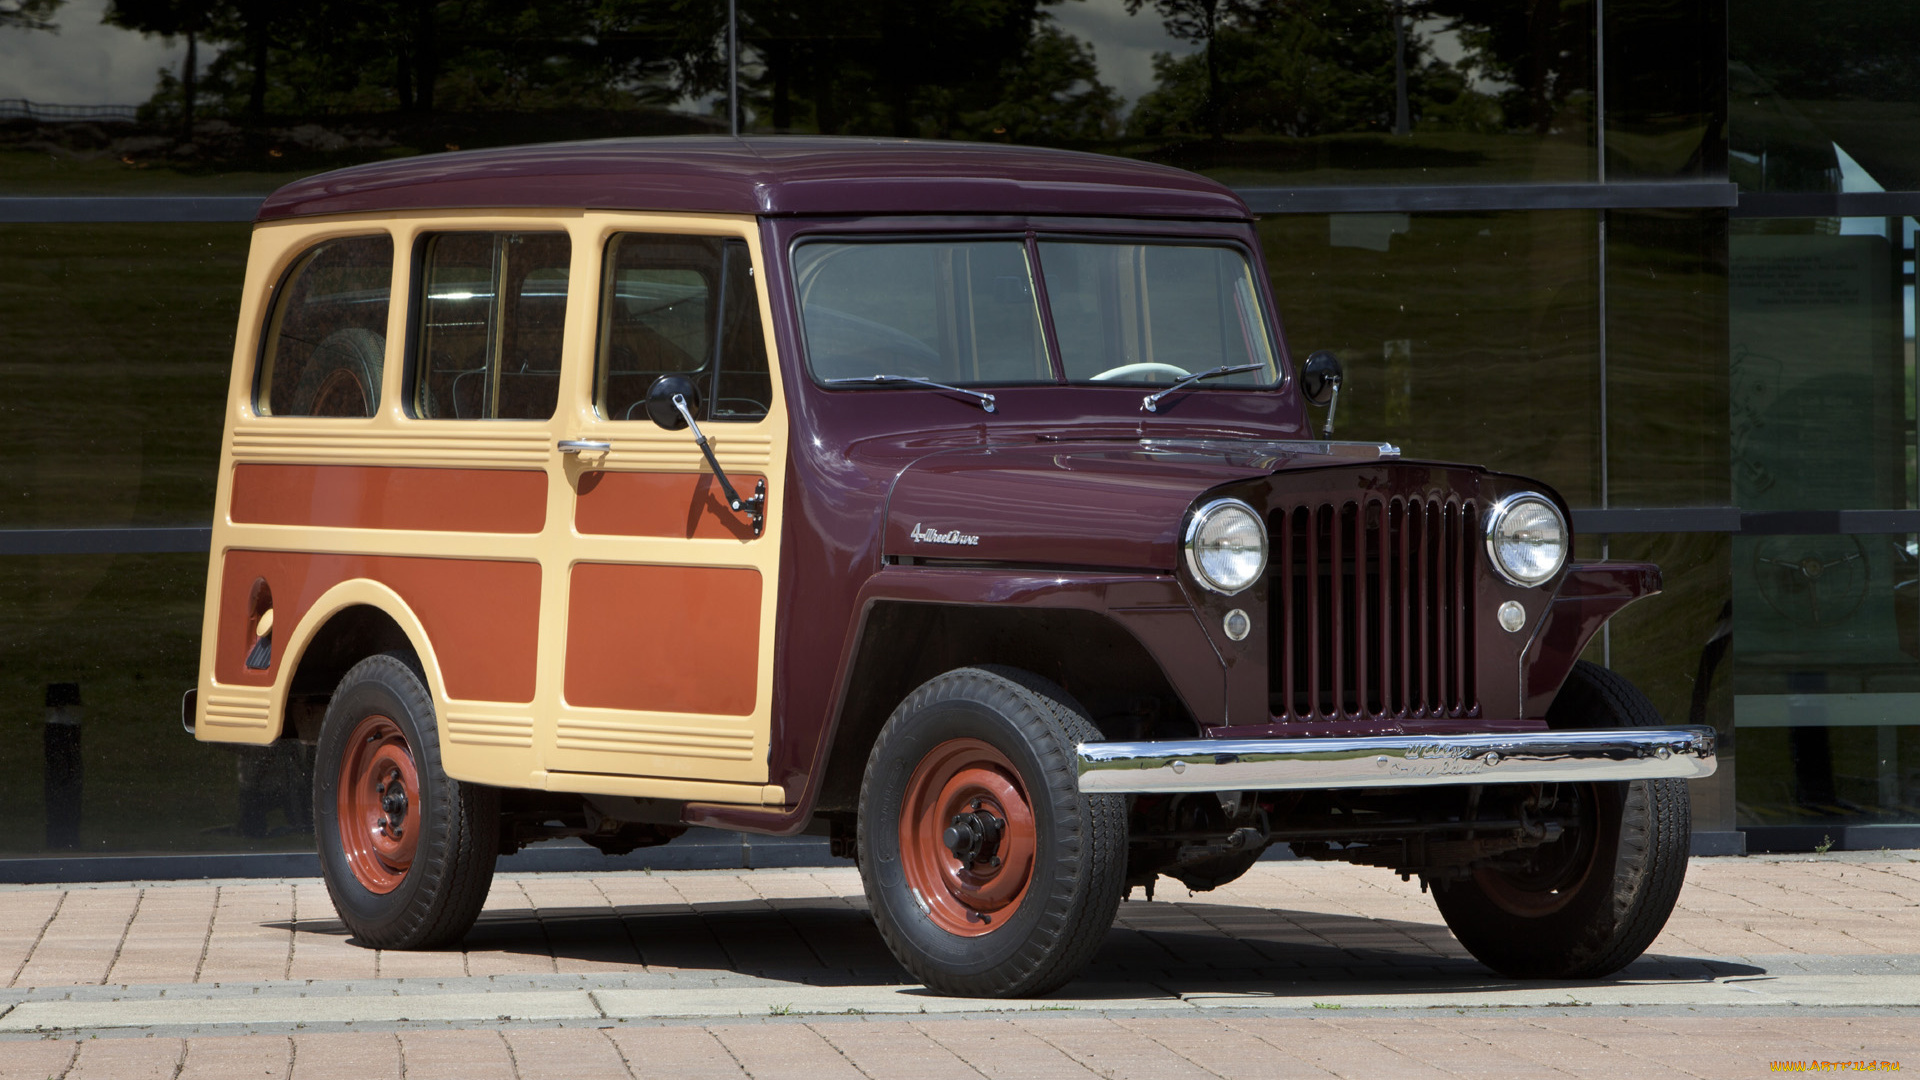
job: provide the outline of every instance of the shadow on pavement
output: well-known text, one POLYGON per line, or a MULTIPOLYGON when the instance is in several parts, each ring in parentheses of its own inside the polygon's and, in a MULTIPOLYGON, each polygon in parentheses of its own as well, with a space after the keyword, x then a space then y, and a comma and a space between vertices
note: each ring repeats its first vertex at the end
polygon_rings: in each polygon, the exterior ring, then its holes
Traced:
MULTIPOLYGON (((1105 991, 1136 983, 1142 996, 1246 990, 1260 984, 1311 984, 1316 991, 1395 983, 1482 989, 1516 985, 1493 975, 1463 951, 1442 925, 1323 913, 1202 903, 1133 901, 1122 905, 1118 921, 1078 985, 1100 984, 1105 991)), ((749 901, 656 906, 499 908, 487 910, 459 948, 473 954, 502 953, 622 966, 730 973, 822 986, 897 985, 911 982, 889 953, 863 908, 835 899, 797 899, 768 903, 749 901)), ((1733 975, 1765 974, 1765 968, 1717 959, 1649 954, 1607 981, 1706 980, 1733 975)), ((343 924, 331 919, 265 925, 306 934, 344 937, 343 924)), ((1592 986, 1593 982, 1536 985, 1592 986)))

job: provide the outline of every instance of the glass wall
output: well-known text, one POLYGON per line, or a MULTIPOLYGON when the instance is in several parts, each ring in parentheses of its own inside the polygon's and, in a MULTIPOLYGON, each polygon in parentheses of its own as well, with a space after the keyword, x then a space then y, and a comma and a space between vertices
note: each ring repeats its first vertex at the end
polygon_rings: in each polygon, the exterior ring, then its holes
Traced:
MULTIPOLYGON (((1615 209, 1598 184, 1733 179, 1748 194, 1849 195, 1920 190, 1920 5, 1884 0, 1809 7, 1776 0, 1367 0, 1335 5, 1171 0, 738 1, 740 56, 728 64, 723 0, 641 0, 609 5, 362 4, 348 21, 329 2, 238 6, 188 33, 111 0, 66 0, 0 12, 0 196, 263 194, 297 176, 368 160, 553 139, 729 131, 731 84, 743 133, 914 136, 1059 146, 1171 162, 1252 190, 1365 189, 1377 212, 1268 214, 1259 225, 1294 355, 1332 348, 1348 365, 1338 433, 1540 477, 1580 509, 1731 508, 1748 512, 1742 532, 1584 534, 1581 555, 1659 561, 1667 591, 1624 612, 1590 653, 1643 685, 1669 721, 1714 723, 1727 734, 1722 775, 1695 788, 1698 829, 1919 821, 1920 734, 1903 722, 1920 702, 1920 518, 1836 517, 1839 510, 1920 514, 1912 328, 1913 218, 1746 216, 1721 209, 1615 209), (1503 190, 1475 211, 1420 212, 1415 195, 1503 190), (1602 194, 1540 210, 1545 185, 1583 185, 1602 194)), ((205 525, 248 226, 0 224, 0 545, 31 550, 25 531, 205 525)), ((175 728, 179 692, 193 680, 204 557, 147 553, 0 555, 0 813, 13 853, 42 849, 66 752, 46 720, 81 720, 79 816, 60 810, 57 843, 119 851, 304 846, 299 752, 202 749, 175 728)))
POLYGON ((1733 554, 1735 712, 1745 755, 1739 783, 1741 820, 1754 826, 1844 826, 1915 822, 1920 812, 1920 551, 1912 526, 1891 532, 1887 515, 1858 512, 1920 510, 1920 469, 1916 469, 1913 276, 1914 218, 1738 220, 1731 238, 1732 475, 1740 506, 1760 512, 1761 528, 1735 540, 1733 554))

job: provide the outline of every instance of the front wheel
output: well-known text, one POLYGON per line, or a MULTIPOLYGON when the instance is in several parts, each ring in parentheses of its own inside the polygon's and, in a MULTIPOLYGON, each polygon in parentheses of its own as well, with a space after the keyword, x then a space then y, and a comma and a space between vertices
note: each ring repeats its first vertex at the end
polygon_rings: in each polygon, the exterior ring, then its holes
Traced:
MULTIPOLYGON (((1435 902, 1454 935, 1471 954, 1499 974, 1517 978, 1598 978, 1615 972, 1641 955, 1660 933, 1675 906, 1684 879, 1690 846, 1690 802, 1685 780, 1659 780, 1547 786, 1545 797, 1571 825, 1559 840, 1527 852, 1502 869, 1477 869, 1467 881, 1446 883, 1435 889, 1435 902)), ((1578 662, 1548 713, 1553 728, 1657 727, 1662 721, 1651 703, 1630 682, 1609 670, 1583 661, 1578 662)))
POLYGON ((376 948, 416 950, 459 941, 475 922, 488 892, 498 849, 498 790, 450 779, 441 767, 432 697, 414 668, 400 657, 383 653, 360 661, 341 679, 323 720, 314 770, 314 822, 324 880, 340 919, 361 943, 376 948))
POLYGON ((933 990, 954 995, 1004 997, 1045 994, 1070 980, 1089 962, 1111 925, 1123 888, 1127 840, 1124 796, 1083 794, 1078 790, 1076 746, 1101 739, 1098 731, 1063 689, 1028 673, 1003 668, 961 668, 936 677, 913 692, 893 713, 875 743, 861 787, 857 839, 865 893, 881 936, 902 965, 933 990))

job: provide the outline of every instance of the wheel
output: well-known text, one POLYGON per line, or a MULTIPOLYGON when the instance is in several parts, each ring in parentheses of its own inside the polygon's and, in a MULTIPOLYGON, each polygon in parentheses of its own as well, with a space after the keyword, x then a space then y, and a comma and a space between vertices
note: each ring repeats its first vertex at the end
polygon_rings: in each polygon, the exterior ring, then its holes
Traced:
POLYGON ((1089 962, 1110 927, 1123 890, 1127 840, 1124 796, 1082 794, 1077 787, 1077 744, 1101 739, 1098 730, 1062 689, 1029 673, 1000 668, 961 668, 936 677, 915 690, 891 715, 873 747, 862 784, 857 829, 860 871, 873 919, 890 949, 907 970, 935 991, 962 996, 1007 997, 1044 994, 1068 982, 1089 962))
POLYGON ((360 660, 340 681, 322 723, 314 771, 314 821, 324 880, 339 916, 356 938, 373 948, 412 949, 436 947, 457 941, 473 926, 488 892, 498 849, 499 791, 449 779, 441 767, 433 703, 421 677, 407 661, 389 653, 360 660))
MULTIPOLYGON (((1450 929, 1471 954, 1501 975, 1518 978, 1598 978, 1619 970, 1647 950, 1669 918, 1683 883, 1690 845, 1690 802, 1685 780, 1658 780, 1545 786, 1545 801, 1558 801, 1560 815, 1576 822, 1557 841, 1526 852, 1519 868, 1476 870, 1471 879, 1434 889, 1435 901, 1450 929)), ((1651 703, 1630 682, 1610 670, 1579 661, 1547 714, 1553 728, 1657 727, 1662 721, 1651 703)))
POLYGON ((294 415, 330 417, 372 417, 378 399, 384 363, 385 340, 379 333, 359 328, 347 328, 330 333, 314 350, 293 392, 294 415))

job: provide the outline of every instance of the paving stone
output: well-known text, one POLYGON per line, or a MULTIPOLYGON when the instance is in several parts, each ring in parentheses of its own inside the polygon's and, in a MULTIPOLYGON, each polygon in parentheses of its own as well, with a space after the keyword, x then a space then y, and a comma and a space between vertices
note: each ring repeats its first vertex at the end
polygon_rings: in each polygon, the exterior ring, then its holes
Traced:
POLYGON ((176 1080, 286 1080, 290 1076, 293 1048, 289 1037, 231 1037, 195 1038, 187 1041, 184 1062, 176 1080))
POLYGON ((435 1032, 417 1031, 402 1032, 399 1039, 403 1061, 403 1076, 408 1080, 515 1080, 514 1066, 507 1042, 498 1031, 489 1030, 435 1032))
POLYGON ((395 1034, 350 1032, 293 1035, 293 1066, 291 1080, 402 1080, 401 1043, 395 1034))
POLYGON ((183 1040, 162 1038, 88 1040, 82 1043, 73 1065, 63 1080, 173 1080, 177 1073, 185 1048, 183 1040))

